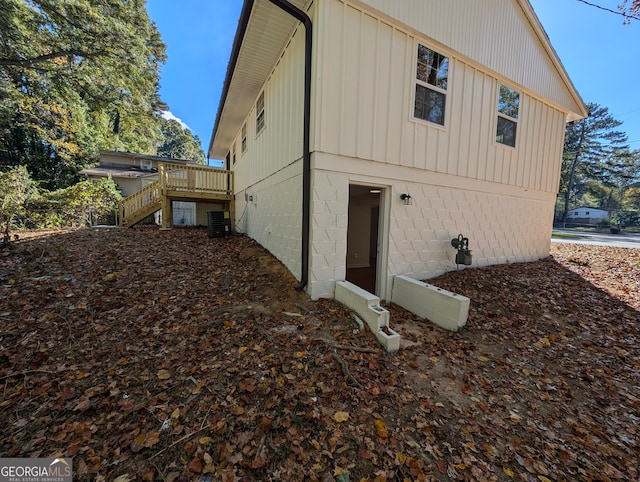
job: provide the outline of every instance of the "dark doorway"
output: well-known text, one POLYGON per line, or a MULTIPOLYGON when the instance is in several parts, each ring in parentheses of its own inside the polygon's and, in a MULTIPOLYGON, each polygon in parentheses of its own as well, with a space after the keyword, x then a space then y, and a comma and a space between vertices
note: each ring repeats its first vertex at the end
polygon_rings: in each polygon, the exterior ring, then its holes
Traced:
POLYGON ((346 279, 356 285, 371 293, 376 294, 376 279, 379 244, 379 221, 381 188, 372 186, 350 185, 349 194, 348 228, 347 239, 346 279))

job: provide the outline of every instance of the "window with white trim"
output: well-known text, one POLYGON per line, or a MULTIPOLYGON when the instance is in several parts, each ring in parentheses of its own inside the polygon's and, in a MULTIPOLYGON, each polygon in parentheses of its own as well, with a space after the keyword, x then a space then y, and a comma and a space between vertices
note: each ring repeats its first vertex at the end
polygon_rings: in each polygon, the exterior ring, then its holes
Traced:
POLYGON ((445 122, 445 115, 448 79, 449 58, 421 44, 418 43, 417 56, 416 83, 414 105, 414 117, 423 120, 444 126, 445 122))
POLYGON ((231 154, 232 161, 232 165, 235 165, 236 163, 236 142, 235 139, 232 148, 232 156, 231 154))
POLYGON ((520 94, 516 91, 501 84, 499 88, 496 137, 496 142, 502 144, 512 147, 516 146, 517 129, 520 98, 520 94))
POLYGON ((264 97, 264 92, 262 92, 259 97, 256 104, 256 136, 264 129, 265 125, 264 97))
POLYGON ((241 148, 241 152, 244 154, 247 150, 247 127, 245 122, 242 127, 242 135, 241 148))
POLYGON ((153 166, 152 161, 150 160, 145 159, 141 159, 140 162, 140 166, 141 170, 150 171, 152 170, 153 166))

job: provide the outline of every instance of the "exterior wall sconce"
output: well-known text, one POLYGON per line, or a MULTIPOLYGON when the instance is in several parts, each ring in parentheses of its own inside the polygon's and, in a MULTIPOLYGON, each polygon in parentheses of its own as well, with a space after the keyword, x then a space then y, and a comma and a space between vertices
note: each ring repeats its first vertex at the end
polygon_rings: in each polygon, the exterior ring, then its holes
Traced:
POLYGON ((456 265, 464 265, 468 266, 472 264, 472 253, 469 249, 469 239, 461 234, 459 234, 457 238, 453 238, 451 241, 451 246, 458 250, 455 259, 456 265))
POLYGON ((408 206, 413 204, 413 199, 411 195, 406 193, 404 193, 400 195, 400 199, 401 199, 404 205, 408 206))

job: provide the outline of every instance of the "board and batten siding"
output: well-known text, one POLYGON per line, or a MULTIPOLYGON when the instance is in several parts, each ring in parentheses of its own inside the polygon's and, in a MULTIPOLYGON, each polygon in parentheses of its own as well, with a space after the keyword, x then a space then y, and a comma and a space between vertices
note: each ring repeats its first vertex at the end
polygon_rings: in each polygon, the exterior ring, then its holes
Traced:
POLYGON ((230 166, 234 171, 234 186, 236 198, 236 229, 248 235, 257 241, 287 266, 294 275, 299 278, 301 271, 300 236, 302 223, 302 179, 304 75, 304 28, 300 27, 295 31, 260 92, 264 92, 265 126, 261 133, 256 133, 256 98, 250 111, 244 120, 247 130, 247 151, 242 153, 242 131, 241 126, 229 151, 235 144, 236 162, 230 166))
POLYGON ((556 55, 538 40, 536 30, 527 16, 520 1, 496 0, 404 0, 400 1, 378 0, 354 0, 375 10, 386 17, 396 19, 416 32, 425 33, 434 40, 513 81, 565 108, 574 112, 580 112, 579 100, 570 95, 558 67, 554 64, 550 55, 556 55))
POLYGON ((274 67, 263 88, 265 109, 265 127, 260 133, 256 133, 256 98, 245 120, 247 131, 247 151, 242 153, 242 133, 240 129, 235 137, 236 155, 236 163, 232 167, 236 173, 234 181, 236 193, 242 192, 251 186, 301 159, 303 154, 304 65, 304 28, 300 27, 296 31, 274 67))
MULTIPOLYGON (((319 29, 317 49, 315 150, 331 154, 432 171, 548 192, 557 192, 566 114, 533 96, 513 82, 498 79, 490 70, 460 59, 454 51, 439 46, 430 39, 402 29, 354 4, 338 0, 319 3, 319 29), (449 57, 450 61, 448 83, 445 127, 413 119, 413 101, 417 48, 419 42, 449 57), (498 89, 501 83, 521 92, 516 149, 495 143, 498 89)), ((388 6, 395 5, 393 14, 403 16, 406 8, 397 5, 407 3, 415 6, 416 2, 388 2, 380 2, 388 6)), ((462 24, 454 27, 457 34, 464 28, 462 24)))

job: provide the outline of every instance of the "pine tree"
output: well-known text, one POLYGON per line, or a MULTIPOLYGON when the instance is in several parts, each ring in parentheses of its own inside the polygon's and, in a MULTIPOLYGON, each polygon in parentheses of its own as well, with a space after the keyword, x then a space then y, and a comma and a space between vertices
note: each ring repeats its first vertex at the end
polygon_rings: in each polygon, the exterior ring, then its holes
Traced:
POLYGON ((201 143, 199 137, 195 135, 188 129, 184 129, 179 122, 173 119, 166 119, 162 118, 161 123, 163 138, 162 144, 158 147, 157 152, 158 156, 180 159, 193 160, 203 165, 205 161, 205 154, 201 147, 201 143))
POLYGON ((589 113, 588 117, 577 122, 569 124, 566 129, 561 178, 561 192, 563 196, 563 206, 562 221, 565 225, 567 221, 567 215, 571 202, 577 194, 584 194, 589 181, 603 182, 604 166, 622 150, 628 149, 626 134, 615 129, 623 123, 615 119, 610 115, 607 108, 594 103, 587 104, 589 113))

